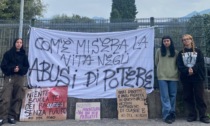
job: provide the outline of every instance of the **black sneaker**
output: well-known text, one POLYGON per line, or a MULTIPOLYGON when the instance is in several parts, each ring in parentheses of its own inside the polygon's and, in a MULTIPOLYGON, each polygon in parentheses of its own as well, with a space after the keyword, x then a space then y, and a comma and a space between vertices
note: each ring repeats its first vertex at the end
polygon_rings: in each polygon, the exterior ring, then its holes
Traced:
POLYGON ((200 121, 204 123, 210 123, 210 119, 207 117, 202 117, 204 118, 200 118, 200 121))
POLYGON ((8 118, 8 123, 12 124, 16 124, 16 120, 13 118, 8 118))
POLYGON ((171 112, 170 117, 173 123, 174 121, 175 123, 175 118, 176 118, 175 114, 172 113, 171 112))
POLYGON ((197 120, 197 118, 195 117, 188 117, 187 120, 188 122, 192 122, 197 120))
POLYGON ((4 124, 3 119, 0 119, 0 126, 2 126, 4 124))
POLYGON ((172 124, 173 121, 171 120, 170 115, 169 116, 168 115, 164 121, 165 122, 169 124, 172 124))

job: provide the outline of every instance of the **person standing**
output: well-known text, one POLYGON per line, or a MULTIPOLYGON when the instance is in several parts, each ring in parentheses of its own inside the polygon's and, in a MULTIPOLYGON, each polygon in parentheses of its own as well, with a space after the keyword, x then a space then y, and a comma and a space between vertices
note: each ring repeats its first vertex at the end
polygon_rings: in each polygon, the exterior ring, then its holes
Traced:
POLYGON ((162 37, 161 48, 157 49, 155 57, 155 64, 157 68, 157 77, 159 85, 160 95, 161 102, 162 106, 162 115, 163 119, 165 122, 170 124, 175 121, 176 114, 175 113, 176 101, 177 89, 178 75, 178 71, 176 63, 176 59, 177 57, 178 51, 175 50, 173 42, 171 37, 169 36, 164 36, 162 37))
POLYGON ((188 110, 188 114, 187 121, 190 122, 195 121, 197 120, 197 116, 196 107, 197 107, 199 113, 199 117, 201 122, 208 123, 210 122, 208 116, 206 116, 207 106, 204 100, 204 83, 205 77, 204 58, 203 53, 197 48, 195 48, 195 44, 192 36, 188 34, 186 34, 182 36, 182 40, 184 48, 179 53, 177 59, 178 70, 180 71, 180 80, 183 86, 183 94, 184 100, 186 104, 186 109, 188 110))
POLYGON ((19 118, 20 111, 22 103, 22 99, 24 95, 24 88, 23 90, 24 82, 24 75, 27 73, 29 66, 28 58, 23 47, 23 42, 21 38, 18 38, 14 40, 13 46, 11 49, 4 53, 3 58, 1 64, 1 69, 4 75, 4 83, 3 88, 1 92, 0 99, 0 125, 1 125, 7 120, 8 123, 15 124, 16 122, 19 118))

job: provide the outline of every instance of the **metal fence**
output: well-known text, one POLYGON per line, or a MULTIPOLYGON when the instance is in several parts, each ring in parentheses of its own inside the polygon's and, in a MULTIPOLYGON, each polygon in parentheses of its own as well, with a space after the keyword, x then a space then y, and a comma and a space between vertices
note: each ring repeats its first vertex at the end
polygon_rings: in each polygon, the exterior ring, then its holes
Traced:
MULTIPOLYGON (((125 20, 121 21, 111 22, 108 20, 93 20, 89 21, 77 20, 35 20, 35 19, 28 21, 24 21, 23 26, 23 39, 26 50, 28 53, 29 35, 29 31, 31 26, 41 28, 57 30, 77 32, 104 32, 123 31, 127 30, 140 29, 150 27, 155 27, 155 49, 160 47, 161 41, 162 36, 166 35, 170 35, 174 42, 176 50, 180 50, 183 48, 181 42, 181 36, 187 33, 193 35, 195 42, 196 46, 202 50, 205 56, 207 55, 206 47, 208 40, 206 40, 205 33, 203 29, 205 28, 204 21, 202 18, 156 18, 150 17, 152 18, 145 18, 137 19, 134 21, 125 20)), ((0 20, 0 59, 2 59, 3 53, 11 47, 14 39, 18 37, 19 27, 19 22, 17 21, 0 20)), ((210 77, 206 74, 206 78, 205 85, 206 88, 210 88, 210 84, 209 83, 210 77)), ((206 73, 210 71, 210 66, 206 65, 206 73)), ((0 70, 0 84, 2 84, 2 74, 0 70)), ((155 88, 158 88, 157 83, 155 83, 155 88)))

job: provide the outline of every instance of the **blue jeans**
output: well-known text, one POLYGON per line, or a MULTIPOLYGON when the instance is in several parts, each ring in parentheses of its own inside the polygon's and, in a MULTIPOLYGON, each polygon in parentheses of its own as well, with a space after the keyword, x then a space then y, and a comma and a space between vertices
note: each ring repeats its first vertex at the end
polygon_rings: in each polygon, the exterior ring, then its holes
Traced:
POLYGON ((177 87, 177 81, 170 81, 162 80, 158 80, 160 93, 160 97, 162 105, 162 116, 165 121, 166 117, 170 115, 171 114, 175 114, 176 101, 177 87))

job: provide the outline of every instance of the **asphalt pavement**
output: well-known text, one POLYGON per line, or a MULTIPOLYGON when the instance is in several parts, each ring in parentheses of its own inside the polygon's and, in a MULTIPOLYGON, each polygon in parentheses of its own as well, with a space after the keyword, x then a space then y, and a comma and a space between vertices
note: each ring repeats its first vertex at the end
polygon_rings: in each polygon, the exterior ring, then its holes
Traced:
MULTIPOLYGON (((79 120, 70 119, 59 121, 43 121, 25 122, 18 122, 14 125, 17 126, 169 126, 167 125, 174 126, 210 126, 210 124, 206 124, 199 121, 189 122, 188 122, 184 119, 177 119, 174 123, 170 124, 168 124, 162 121, 162 119, 156 119, 138 120, 124 120, 112 119, 102 118, 104 119, 96 120, 90 120, 86 121, 82 120, 78 121, 79 120)), ((2 126, 11 126, 11 124, 5 123, 7 124, 3 124, 2 126)))

